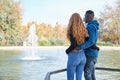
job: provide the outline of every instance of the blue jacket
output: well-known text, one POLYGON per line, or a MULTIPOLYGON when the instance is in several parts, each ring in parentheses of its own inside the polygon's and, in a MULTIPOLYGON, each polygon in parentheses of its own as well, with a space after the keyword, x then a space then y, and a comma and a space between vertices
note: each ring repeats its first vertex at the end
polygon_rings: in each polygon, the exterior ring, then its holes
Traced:
POLYGON ((92 57, 98 57, 98 50, 93 49, 89 48, 90 46, 95 45, 96 45, 97 39, 98 39, 98 35, 99 23, 95 20, 90 21, 87 25, 87 28, 89 36, 87 40, 88 41, 86 41, 82 44, 77 47, 79 50, 84 49, 85 50, 85 54, 92 57))

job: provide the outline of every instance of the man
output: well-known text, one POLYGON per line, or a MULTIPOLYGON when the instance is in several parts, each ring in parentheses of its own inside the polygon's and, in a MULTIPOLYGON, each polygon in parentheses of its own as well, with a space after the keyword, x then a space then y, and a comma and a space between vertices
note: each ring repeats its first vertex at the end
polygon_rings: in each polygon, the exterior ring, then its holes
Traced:
MULTIPOLYGON (((92 20, 94 19, 94 12, 91 10, 87 10, 89 11, 86 11, 84 20, 87 25, 87 28, 89 36, 87 40, 81 45, 79 45, 76 49, 81 50, 82 49, 86 50, 85 51, 86 57, 86 64, 84 70, 84 74, 85 80, 96 80, 95 75, 95 65, 97 61, 98 54, 98 50, 96 49, 91 48, 92 45, 96 45, 97 40, 98 38, 98 34, 99 24, 96 20, 92 20)), ((75 48, 74 50, 72 51, 75 51, 75 48)))

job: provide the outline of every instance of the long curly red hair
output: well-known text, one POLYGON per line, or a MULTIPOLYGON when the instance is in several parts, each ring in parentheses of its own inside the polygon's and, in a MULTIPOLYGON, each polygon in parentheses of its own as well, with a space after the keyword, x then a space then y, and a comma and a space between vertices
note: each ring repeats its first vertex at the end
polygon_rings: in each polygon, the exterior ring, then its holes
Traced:
POLYGON ((69 22, 67 30, 67 37, 69 41, 70 39, 70 29, 72 32, 73 36, 75 39, 77 43, 77 45, 84 43, 86 37, 88 37, 88 33, 85 27, 79 14, 78 13, 74 13, 71 17, 69 21, 69 22))

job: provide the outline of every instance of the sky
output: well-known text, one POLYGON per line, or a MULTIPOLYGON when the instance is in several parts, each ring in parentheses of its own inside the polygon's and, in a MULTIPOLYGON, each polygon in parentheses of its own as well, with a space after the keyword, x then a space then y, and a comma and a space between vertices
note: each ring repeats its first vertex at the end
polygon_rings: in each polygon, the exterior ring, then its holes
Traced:
POLYGON ((103 11, 105 5, 110 4, 108 5, 112 5, 114 4, 116 0, 17 0, 15 1, 19 1, 21 2, 22 14, 22 22, 24 25, 28 23, 28 22, 35 21, 38 23, 43 23, 50 24, 54 26, 56 23, 56 22, 60 23, 58 24, 67 25, 70 17, 71 17, 72 14, 76 12, 80 14, 83 19, 84 15, 84 14, 86 10, 93 10, 95 14, 96 17, 100 17, 99 13, 102 11, 103 11))

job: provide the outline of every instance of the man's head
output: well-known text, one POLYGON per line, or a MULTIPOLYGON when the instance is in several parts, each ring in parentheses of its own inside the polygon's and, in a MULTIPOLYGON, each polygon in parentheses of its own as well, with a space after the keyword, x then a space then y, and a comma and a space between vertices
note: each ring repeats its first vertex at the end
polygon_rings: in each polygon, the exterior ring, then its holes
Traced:
POLYGON ((91 10, 87 10, 89 11, 86 11, 84 20, 85 22, 86 23, 87 23, 94 19, 94 12, 91 10))

